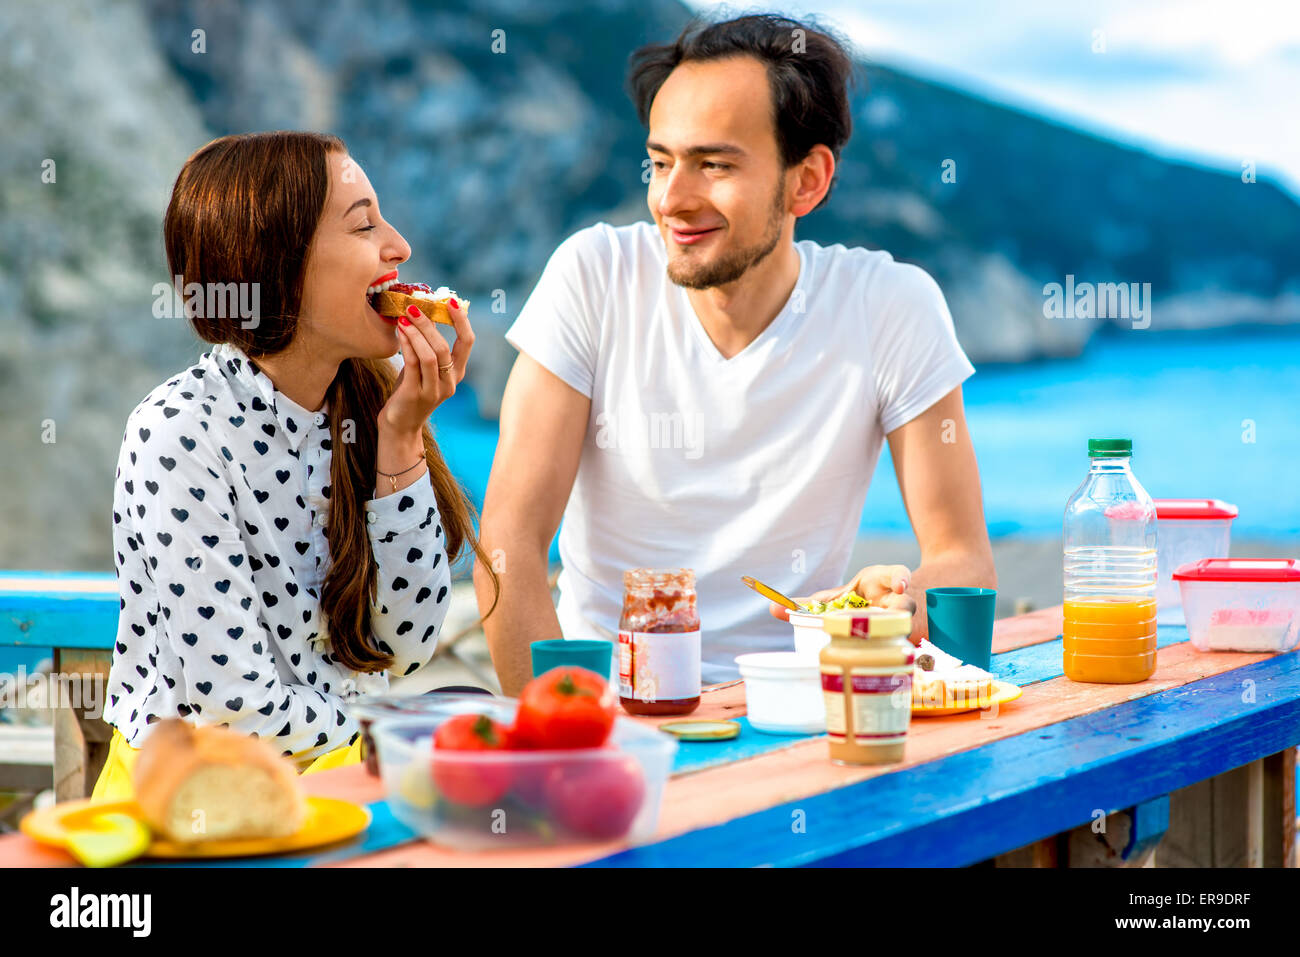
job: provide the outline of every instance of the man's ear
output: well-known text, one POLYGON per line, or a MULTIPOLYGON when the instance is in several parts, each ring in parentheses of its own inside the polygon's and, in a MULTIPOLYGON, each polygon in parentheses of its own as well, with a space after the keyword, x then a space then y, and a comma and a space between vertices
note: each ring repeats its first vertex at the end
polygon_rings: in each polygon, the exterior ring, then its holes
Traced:
POLYGON ((829 148, 823 144, 817 144, 812 148, 807 156, 790 171, 794 176, 793 187, 790 191, 791 199, 791 212, 797 217, 802 217, 815 209, 829 190, 835 171, 835 159, 829 148))

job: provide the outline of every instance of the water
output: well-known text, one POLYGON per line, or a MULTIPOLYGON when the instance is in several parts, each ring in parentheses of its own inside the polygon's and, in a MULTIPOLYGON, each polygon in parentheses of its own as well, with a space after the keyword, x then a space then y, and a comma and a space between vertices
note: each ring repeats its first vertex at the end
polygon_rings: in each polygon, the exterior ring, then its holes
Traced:
MULTIPOLYGON (((1080 358, 980 367, 964 388, 968 422, 979 462, 988 527, 994 537, 1016 534, 1060 538, 1063 508, 1088 465, 1087 438, 1114 434, 1134 440, 1133 468, 1152 497, 1220 498, 1240 506, 1233 538, 1292 539, 1300 536, 1300 325, 1273 328, 1251 327, 1191 332, 1131 331, 1098 333, 1080 358)), ((496 423, 480 420, 468 389, 461 389, 435 417, 438 436, 450 465, 477 502, 481 502, 496 443, 496 423)), ((864 534, 911 535, 888 451, 882 453, 860 524, 864 534)))
MULTIPOLYGON (((1081 358, 979 368, 964 388, 969 427, 979 463, 988 525, 994 537, 1017 534, 1060 538, 1064 506, 1088 467, 1087 438, 1110 436, 1133 438, 1133 469, 1152 498, 1221 498, 1241 509, 1232 531, 1234 538, 1285 540, 1300 536, 1300 495, 1296 494, 1300 458, 1300 326, 1275 329, 1250 328, 1196 332, 1130 331, 1096 336, 1081 358)), ((910 528, 888 457, 883 455, 865 506, 862 529, 885 534, 906 534, 910 528)))

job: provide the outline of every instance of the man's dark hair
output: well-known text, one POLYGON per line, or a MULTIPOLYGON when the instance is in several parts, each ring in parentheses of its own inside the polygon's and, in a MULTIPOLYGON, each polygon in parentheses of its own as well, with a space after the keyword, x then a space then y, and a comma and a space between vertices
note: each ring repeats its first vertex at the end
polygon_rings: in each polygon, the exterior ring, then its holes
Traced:
MULTIPOLYGON (((825 144, 838 164, 842 147, 850 137, 852 122, 847 88, 853 79, 853 62, 843 43, 829 32, 783 16, 766 14, 744 16, 722 22, 693 19, 672 43, 645 45, 631 55, 627 88, 643 125, 648 127, 650 107, 662 84, 678 65, 692 61, 710 61, 748 54, 765 64, 770 87, 776 137, 783 164, 787 168, 803 160, 816 144, 825 144)), ((827 202, 834 180, 819 206, 827 202)))

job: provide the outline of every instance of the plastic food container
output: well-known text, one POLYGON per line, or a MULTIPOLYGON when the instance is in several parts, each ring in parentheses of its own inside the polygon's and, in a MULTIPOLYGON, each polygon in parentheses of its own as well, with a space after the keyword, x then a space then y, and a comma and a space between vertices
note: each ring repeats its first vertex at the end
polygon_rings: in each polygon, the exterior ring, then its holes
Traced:
POLYGON ((795 652, 815 659, 821 650, 831 640, 822 627, 823 616, 818 615, 790 612, 788 617, 793 629, 795 652))
POLYGON ((513 699, 447 695, 419 716, 383 718, 372 726, 388 803, 394 817, 428 840, 450 848, 475 851, 612 840, 643 842, 655 834, 665 784, 678 746, 675 738, 622 717, 616 719, 610 747, 570 750, 490 752, 435 751, 431 740, 438 725, 457 714, 485 714, 502 723, 513 723, 517 702, 513 699))
POLYGON ((826 729, 825 705, 823 699, 819 661, 816 656, 800 652, 774 652, 739 655, 735 660, 745 684, 747 718, 754 729, 765 733, 797 735, 824 733, 826 729))
POLYGON ((1300 635, 1300 559, 1209 558, 1180 566, 1173 575, 1181 590, 1191 643, 1201 651, 1283 652, 1294 648, 1300 635))
MULTIPOLYGON (((447 698, 447 694, 431 695, 426 694, 401 696, 389 694, 359 696, 349 709, 357 716, 362 736, 362 753, 366 770, 372 777, 379 777, 380 773, 376 747, 372 732, 373 723, 387 718, 423 715, 442 706, 440 702, 447 698)), ((478 696, 489 700, 492 696, 478 696)), ((458 699, 466 695, 456 695, 458 699)))
POLYGON ((1158 624, 1184 624, 1185 619, 1179 587, 1172 579, 1172 574, 1179 566, 1205 558, 1229 556, 1231 522, 1239 512, 1235 505, 1212 499, 1156 499, 1157 523, 1157 554, 1158 574, 1156 598, 1158 624))

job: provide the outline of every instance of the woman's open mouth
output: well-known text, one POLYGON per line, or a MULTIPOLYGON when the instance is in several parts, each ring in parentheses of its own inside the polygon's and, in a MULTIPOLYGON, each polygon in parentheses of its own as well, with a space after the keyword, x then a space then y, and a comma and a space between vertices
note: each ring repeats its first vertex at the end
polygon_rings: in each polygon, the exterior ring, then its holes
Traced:
POLYGON ((394 270, 380 277, 367 287, 366 298, 368 308, 379 318, 390 325, 396 325, 398 320, 381 314, 374 308, 374 296, 388 289, 397 283, 398 272, 394 270))

